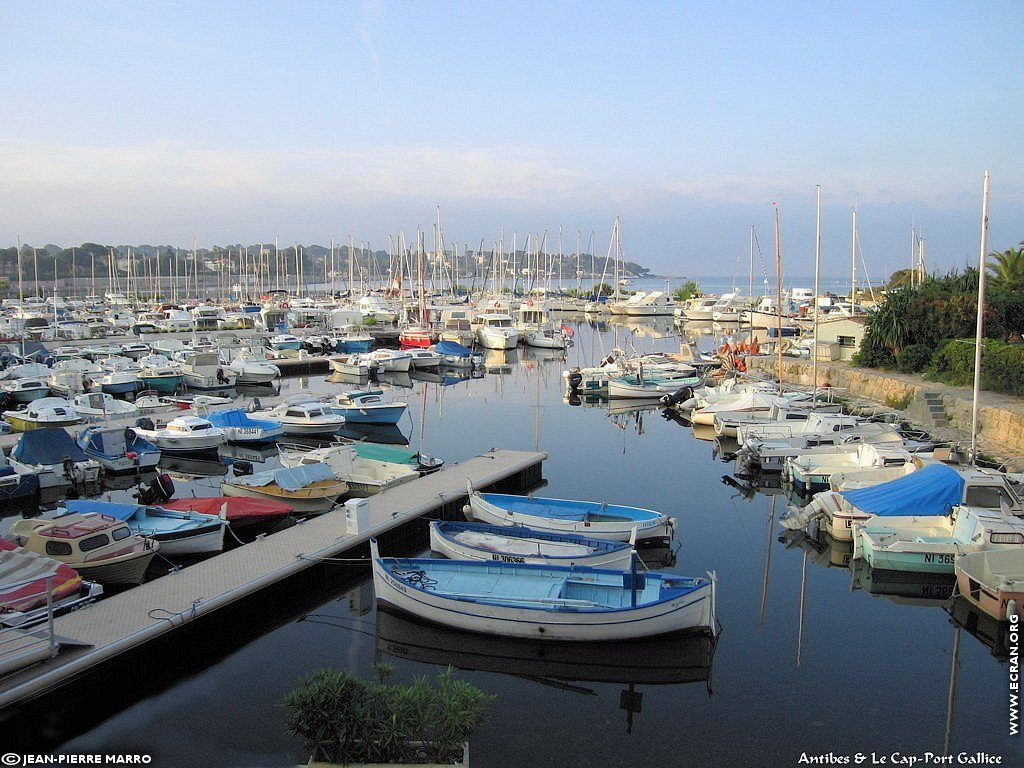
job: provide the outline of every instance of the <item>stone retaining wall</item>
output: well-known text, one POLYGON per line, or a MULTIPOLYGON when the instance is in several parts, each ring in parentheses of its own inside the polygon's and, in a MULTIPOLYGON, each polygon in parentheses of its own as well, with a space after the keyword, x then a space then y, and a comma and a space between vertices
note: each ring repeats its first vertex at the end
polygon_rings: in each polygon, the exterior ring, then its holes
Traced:
MULTIPOLYGON (((970 389, 953 387, 926 381, 919 376, 891 373, 855 367, 843 362, 819 362, 817 368, 818 385, 835 387, 852 395, 906 411, 908 418, 929 428, 931 424, 925 419, 924 392, 941 395, 949 428, 957 431, 962 439, 969 440, 972 424, 972 393, 970 389)), ((1004 458, 1024 455, 1024 403, 1018 398, 983 392, 980 399, 978 440, 983 450, 1004 458)), ((812 365, 811 361, 783 358, 783 381, 806 385, 812 385, 812 365)), ((778 370, 778 359, 765 357, 747 357, 747 366, 774 376, 778 370)))

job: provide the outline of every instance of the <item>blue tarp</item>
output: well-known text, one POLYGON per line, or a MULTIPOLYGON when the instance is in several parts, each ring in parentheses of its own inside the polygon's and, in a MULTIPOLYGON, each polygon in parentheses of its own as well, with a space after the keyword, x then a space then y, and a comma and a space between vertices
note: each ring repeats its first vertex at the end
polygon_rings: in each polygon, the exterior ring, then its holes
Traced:
POLYGON ((470 349, 459 343, 445 340, 441 340, 435 346, 435 351, 443 355, 450 355, 462 357, 469 357, 473 353, 470 349))
POLYGON ((283 468, 255 474, 245 477, 238 477, 233 481, 237 484, 255 487, 265 486, 275 481, 283 490, 294 491, 301 490, 316 482, 336 479, 334 474, 327 465, 321 462, 317 462, 292 468, 283 468))
POLYGON ((214 426, 221 427, 261 427, 267 429, 274 428, 280 426, 280 422, 263 419, 254 419, 247 414, 244 410, 239 408, 219 411, 209 413, 206 417, 214 426))
POLYGON ((62 463, 66 457, 76 461, 84 461, 90 459, 66 431, 60 428, 37 429, 24 432, 11 452, 11 456, 26 464, 40 465, 53 465, 62 463))
POLYGON ((126 521, 132 517, 141 507, 136 504, 126 504, 100 501, 96 500, 66 500, 65 505, 68 512, 79 513, 95 513, 114 517, 119 520, 126 521))
POLYGON ((867 488, 841 492, 841 496, 859 510, 881 516, 926 515, 945 515, 953 505, 960 503, 965 483, 962 474, 944 464, 933 464, 899 478, 867 488))

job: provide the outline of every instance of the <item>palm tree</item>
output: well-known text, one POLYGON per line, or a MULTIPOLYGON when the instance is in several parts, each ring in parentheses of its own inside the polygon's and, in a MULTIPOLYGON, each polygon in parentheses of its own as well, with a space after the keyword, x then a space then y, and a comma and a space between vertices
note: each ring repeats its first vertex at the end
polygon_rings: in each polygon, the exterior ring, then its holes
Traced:
POLYGON ((1014 291, 1024 290, 1024 247, 1011 248, 1001 253, 993 252, 988 255, 986 273, 992 280, 994 284, 1007 290, 1014 291))

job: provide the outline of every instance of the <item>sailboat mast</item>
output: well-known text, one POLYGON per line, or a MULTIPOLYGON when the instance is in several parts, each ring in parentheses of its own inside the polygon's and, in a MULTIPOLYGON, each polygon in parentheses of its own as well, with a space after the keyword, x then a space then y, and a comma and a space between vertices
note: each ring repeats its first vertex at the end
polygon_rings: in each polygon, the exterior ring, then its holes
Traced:
POLYGON ((776 311, 777 315, 777 346, 778 370, 777 374, 779 391, 780 396, 783 390, 782 329, 782 308, 781 303, 782 297, 781 274, 781 240, 779 214, 778 206, 774 203, 775 207, 774 216, 775 228, 776 273, 777 283, 776 311))
POLYGON ((813 297, 813 325, 814 341, 812 347, 812 403, 816 401, 818 382, 817 368, 818 364, 818 356, 817 352, 818 342, 819 295, 820 258, 821 244, 821 184, 816 186, 816 232, 815 265, 813 297))
POLYGON ((851 274, 851 289, 850 294, 851 312, 853 312, 856 304, 856 260, 857 238, 857 211, 855 207, 852 214, 852 233, 851 256, 852 271, 851 274))
POLYGON ((984 327, 985 289, 989 216, 988 212, 989 204, 989 185, 990 181, 989 170, 984 174, 982 219, 979 272, 978 303, 976 333, 976 345, 974 365, 974 379, 972 405, 971 456, 972 466, 977 464, 977 447, 979 400, 981 377, 982 347, 984 327))

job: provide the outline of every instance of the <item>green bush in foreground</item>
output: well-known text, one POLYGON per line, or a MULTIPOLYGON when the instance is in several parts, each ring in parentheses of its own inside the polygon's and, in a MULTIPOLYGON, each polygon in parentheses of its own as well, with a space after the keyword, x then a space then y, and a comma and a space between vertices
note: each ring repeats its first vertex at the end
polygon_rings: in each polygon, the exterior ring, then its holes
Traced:
POLYGON ((374 664, 379 680, 370 683, 343 670, 321 669, 303 678, 298 687, 286 695, 283 704, 291 710, 285 726, 289 732, 300 737, 313 760, 346 764, 353 762, 437 763, 458 761, 462 756, 462 747, 476 726, 486 718, 487 709, 494 698, 465 681, 455 680, 451 669, 437 675, 433 685, 425 676, 416 676, 409 685, 387 683, 393 667, 386 664, 374 664))

